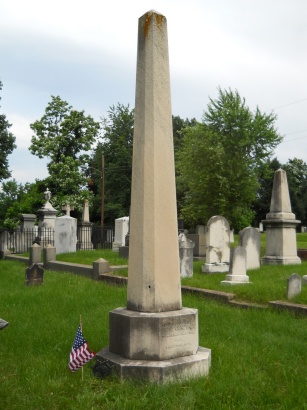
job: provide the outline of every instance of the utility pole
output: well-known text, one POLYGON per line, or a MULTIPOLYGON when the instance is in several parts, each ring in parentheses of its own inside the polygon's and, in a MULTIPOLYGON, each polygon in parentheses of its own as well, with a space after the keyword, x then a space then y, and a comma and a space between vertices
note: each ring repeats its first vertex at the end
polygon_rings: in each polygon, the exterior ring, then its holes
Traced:
POLYGON ((102 167, 101 184, 101 227, 103 227, 104 223, 104 156, 102 153, 102 167))

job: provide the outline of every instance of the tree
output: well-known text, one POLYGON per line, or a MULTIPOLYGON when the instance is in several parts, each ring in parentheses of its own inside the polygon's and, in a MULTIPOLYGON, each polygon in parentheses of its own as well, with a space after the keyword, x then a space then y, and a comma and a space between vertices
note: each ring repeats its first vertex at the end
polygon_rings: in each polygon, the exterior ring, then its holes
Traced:
POLYGON ((301 159, 296 158, 292 159, 289 159, 287 163, 281 167, 287 172, 287 176, 290 198, 291 200, 292 212, 295 213, 297 219, 301 221, 302 225, 307 225, 307 164, 301 159))
MULTIPOLYGON (((105 165, 105 181, 104 186, 105 192, 104 196, 105 200, 104 206, 105 218, 106 223, 113 223, 114 219, 129 215, 131 188, 132 154, 133 133, 134 119, 134 110, 129 107, 118 103, 116 106, 111 106, 108 112, 108 116, 102 119, 102 139, 99 143, 89 163, 88 173, 89 181, 89 187, 95 195, 94 206, 94 210, 101 210, 101 199, 102 155, 104 155, 105 165)), ((92 214, 94 220, 98 221, 100 217, 97 212, 92 214)))
POLYGON ((271 159, 267 160, 259 170, 258 175, 258 188, 255 200, 253 202, 252 207, 254 214, 253 225, 258 226, 261 221, 265 219, 267 214, 269 213, 272 193, 273 186, 274 176, 275 171, 282 167, 281 163, 276 158, 271 159))
POLYGON ((182 146, 177 157, 177 166, 179 177, 179 184, 185 187, 185 197, 181 213, 186 222, 193 226, 199 223, 205 223, 211 216, 219 214, 227 218, 234 229, 239 230, 251 223, 254 213, 251 206, 256 196, 258 185, 258 174, 272 154, 274 149, 281 140, 281 138, 274 127, 275 115, 261 113, 258 106, 254 114, 245 104, 245 99, 241 98, 237 91, 222 91, 219 87, 219 95, 217 100, 210 99, 207 110, 203 116, 202 122, 185 130, 182 146))
MULTIPOLYGON (((11 126, 7 120, 5 114, 0 114, 0 181, 8 178, 12 175, 8 168, 9 167, 8 160, 8 155, 11 154, 16 147, 15 142, 15 138, 13 134, 8 130, 11 126)), ((0 92, 2 89, 2 83, 0 80, 0 92)))
POLYGON ((44 192, 46 184, 45 181, 40 181, 38 180, 34 183, 18 184, 16 180, 15 179, 2 183, 2 190, 0 193, 0 227, 12 228, 16 227, 20 221, 20 214, 25 213, 31 213, 35 214, 42 206, 45 202, 44 197, 44 192))
POLYGON ((76 111, 66 102, 61 100, 60 96, 51 96, 52 99, 45 109, 45 113, 41 119, 29 125, 36 135, 32 137, 31 144, 29 148, 30 152, 40 158, 47 157, 51 160, 47 165, 50 176, 46 181, 53 195, 53 204, 60 206, 67 201, 73 205, 82 208, 83 200, 89 197, 89 192, 86 188, 87 179, 84 170, 85 166, 89 160, 89 155, 85 153, 90 151, 98 136, 100 131, 100 124, 94 120, 91 116, 85 116, 84 111, 76 111))

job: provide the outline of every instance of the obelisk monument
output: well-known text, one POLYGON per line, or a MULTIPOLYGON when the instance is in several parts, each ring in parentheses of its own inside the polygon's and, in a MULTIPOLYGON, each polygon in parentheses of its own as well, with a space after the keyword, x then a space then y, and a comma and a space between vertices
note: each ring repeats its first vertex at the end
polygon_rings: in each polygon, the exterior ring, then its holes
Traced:
POLYGON ((266 215, 266 219, 262 221, 266 228, 266 249, 264 257, 262 259, 262 264, 269 265, 280 265, 301 264, 301 260, 297 255, 296 230, 296 226, 301 222, 295 219, 295 215, 292 211, 289 193, 286 171, 279 169, 274 174, 274 178, 270 208, 270 212, 266 215))
POLYGON ((211 351, 198 345, 198 313, 196 309, 182 308, 180 274, 176 198, 172 120, 167 31, 167 22, 164 16, 154 11, 149 11, 139 19, 134 131, 129 254, 127 301, 127 308, 118 308, 110 312, 110 346, 98 353, 98 361, 101 359, 110 361, 121 378, 132 377, 140 378, 150 381, 161 382, 209 374, 211 351))

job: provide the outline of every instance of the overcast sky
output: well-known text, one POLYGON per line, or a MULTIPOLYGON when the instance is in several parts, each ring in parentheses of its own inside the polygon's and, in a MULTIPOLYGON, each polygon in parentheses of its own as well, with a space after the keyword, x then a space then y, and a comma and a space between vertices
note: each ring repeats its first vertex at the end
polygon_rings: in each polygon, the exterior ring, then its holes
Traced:
POLYGON ((276 125, 284 140, 275 153, 281 163, 296 157, 307 162, 307 4, 306 0, 188 0, 86 0, 0 0, 0 79, 3 84, 0 113, 4 113, 12 125, 11 130, 16 137, 17 148, 9 158, 12 175, 18 182, 34 182, 36 178, 42 179, 47 176, 46 162, 30 154, 28 150, 32 134, 29 124, 41 118, 52 95, 58 95, 78 110, 83 110, 97 120, 106 115, 110 106, 119 103, 134 107, 138 17, 153 9, 166 16, 168 24, 172 103, 173 114, 185 118, 195 117, 199 122, 210 98, 217 98, 217 87, 236 89, 253 111, 258 106, 262 112, 274 112, 279 116, 276 125))

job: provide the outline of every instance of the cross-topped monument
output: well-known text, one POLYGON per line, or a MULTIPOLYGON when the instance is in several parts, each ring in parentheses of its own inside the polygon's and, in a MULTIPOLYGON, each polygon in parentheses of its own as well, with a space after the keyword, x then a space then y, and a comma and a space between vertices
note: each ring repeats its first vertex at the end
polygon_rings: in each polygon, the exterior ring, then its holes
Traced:
POLYGON ((110 345, 97 354, 99 360, 109 360, 122 378, 134 377, 161 382, 208 374, 210 365, 211 350, 198 346, 198 313, 196 309, 182 308, 179 257, 173 141, 167 32, 167 22, 164 16, 154 11, 149 11, 139 19, 134 133, 133 146, 133 156, 128 281, 127 308, 118 308, 110 312, 110 345))

